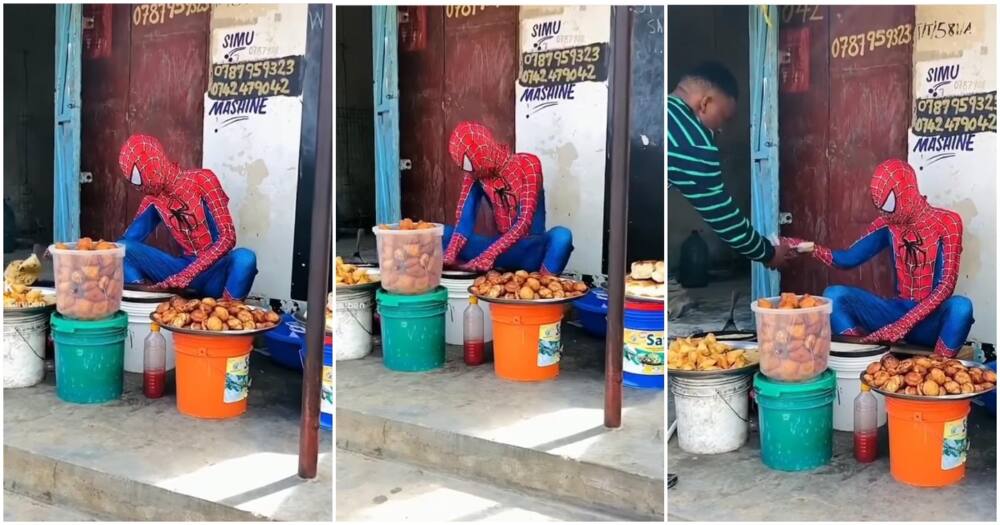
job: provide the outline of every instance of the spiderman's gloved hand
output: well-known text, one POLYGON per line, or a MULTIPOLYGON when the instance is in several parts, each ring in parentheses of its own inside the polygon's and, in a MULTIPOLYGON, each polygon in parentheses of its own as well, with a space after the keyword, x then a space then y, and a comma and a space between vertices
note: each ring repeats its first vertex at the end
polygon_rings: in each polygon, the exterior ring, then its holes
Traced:
MULTIPOLYGON (((780 239, 782 243, 786 243, 791 248, 798 250, 801 244, 808 243, 812 243, 812 248, 811 253, 812 257, 818 260, 828 266, 831 266, 833 262, 832 252, 829 248, 807 240, 793 237, 781 237, 780 239)), ((808 252, 806 251, 803 246, 803 253, 808 252)))
POLYGON ((454 266, 465 240, 464 236, 456 232, 453 235, 443 256, 443 265, 448 266, 454 266))
POLYGON ((868 335, 862 338, 861 343, 896 343, 902 340, 909 331, 909 328, 897 322, 883 327, 868 335))
POLYGON ((495 261, 491 258, 480 255, 462 267, 466 270, 481 273, 486 272, 494 268, 495 261))
POLYGON ((155 285, 155 288, 163 290, 187 288, 190 284, 192 279, 189 278, 180 274, 176 274, 155 285))

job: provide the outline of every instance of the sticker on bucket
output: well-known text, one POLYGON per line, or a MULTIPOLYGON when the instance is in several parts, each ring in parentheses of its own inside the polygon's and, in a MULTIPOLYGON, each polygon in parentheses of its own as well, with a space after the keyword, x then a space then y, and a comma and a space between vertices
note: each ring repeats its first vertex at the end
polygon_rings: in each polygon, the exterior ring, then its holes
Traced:
POLYGON ((635 374, 646 375, 664 375, 663 331, 648 331, 624 329, 624 343, 623 352, 624 356, 623 371, 635 374))
POLYGON ((333 370, 332 366, 324 366, 322 376, 321 403, 321 411, 333 414, 333 370))
POLYGON ((537 366, 542 367, 550 366, 558 363, 560 359, 561 349, 561 322, 541 325, 539 331, 538 353, 537 366))
POLYGON ((228 358, 226 364, 225 390, 224 395, 224 403, 235 403, 241 401, 247 397, 249 384, 249 362, 250 354, 244 356, 228 358))
POLYGON ((960 467, 966 462, 969 443, 967 436, 967 418, 944 423, 944 430, 941 466, 942 470, 948 470, 960 467))

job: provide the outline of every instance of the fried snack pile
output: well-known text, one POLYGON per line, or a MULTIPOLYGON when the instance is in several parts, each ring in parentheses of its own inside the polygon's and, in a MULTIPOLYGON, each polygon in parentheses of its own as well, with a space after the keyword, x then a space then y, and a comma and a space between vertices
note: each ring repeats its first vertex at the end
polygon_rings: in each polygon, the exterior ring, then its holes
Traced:
POLYGON ((664 283, 665 277, 665 269, 663 261, 648 261, 636 261, 631 264, 631 272, 626 278, 625 288, 627 294, 631 296, 657 299, 661 299, 665 296, 666 286, 664 283))
POLYGON ((162 326, 210 331, 230 331, 251 330, 274 327, 280 319, 276 312, 252 309, 241 301, 208 298, 189 300, 176 297, 169 301, 160 304, 153 315, 153 319, 162 326))
POLYGON ((441 238, 435 230, 437 225, 421 221, 416 223, 409 219, 403 219, 397 229, 381 224, 380 229, 390 231, 407 231, 412 233, 404 234, 384 234, 379 236, 378 245, 382 286, 390 292, 409 295, 425 293, 439 285, 443 263, 443 250, 441 238))
POLYGON ((939 356, 909 358, 901 360, 889 353, 878 362, 872 363, 868 366, 864 375, 864 381, 871 387, 890 393, 904 393, 908 395, 932 397, 985 392, 996 388, 997 373, 984 368, 968 367, 960 361, 939 356))
POLYGON ((33 289, 22 284, 10 284, 4 289, 3 302, 4 308, 27 308, 45 306, 50 304, 43 295, 41 289, 33 289))
POLYGON ((528 301, 545 299, 572 298, 584 295, 589 290, 584 282, 544 275, 537 272, 528 272, 523 269, 515 272, 500 273, 496 271, 490 271, 484 276, 478 277, 473 284, 473 288, 477 295, 489 298, 497 298, 528 301))
POLYGON ((53 247, 60 250, 72 250, 79 253, 72 255, 64 255, 54 254, 57 309, 61 314, 74 319, 87 320, 101 319, 114 314, 119 308, 124 283, 122 259, 111 251, 119 248, 117 244, 101 240, 96 242, 86 237, 79 240, 74 247, 59 242, 53 247))
POLYGON ((349 264, 345 264, 341 256, 336 257, 335 271, 336 269, 335 278, 336 286, 348 286, 371 283, 376 281, 368 273, 365 269, 349 264))
MULTIPOLYGON (((808 380, 826 371, 831 339, 829 315, 819 312, 807 312, 784 315, 757 312, 757 318, 761 371, 768 377, 782 381, 795 382, 808 380)), ((800 297, 791 293, 782 293, 777 306, 764 299, 758 300, 758 308, 770 309, 791 310, 815 307, 826 303, 827 299, 814 297, 807 294, 800 297)))
POLYGON ((11 262, 4 271, 4 282, 9 285, 13 285, 17 284, 26 286, 30 286, 35 283, 42 269, 41 262, 35 254, 33 254, 25 260, 16 260, 11 262))
POLYGON ((702 371, 732 369, 741 368, 752 364, 752 356, 748 356, 747 351, 742 349, 735 349, 723 343, 717 341, 715 335, 710 333, 705 338, 692 338, 676 339, 671 342, 668 351, 668 368, 678 370, 691 370, 702 371))

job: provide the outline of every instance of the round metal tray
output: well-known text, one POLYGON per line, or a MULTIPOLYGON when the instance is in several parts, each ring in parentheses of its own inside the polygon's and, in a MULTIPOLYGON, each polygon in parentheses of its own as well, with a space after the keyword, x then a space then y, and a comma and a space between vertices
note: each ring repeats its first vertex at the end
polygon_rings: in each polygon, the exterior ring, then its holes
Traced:
MULTIPOLYGON (((886 392, 879 388, 872 385, 868 385, 873 392, 877 392, 883 396, 916 401, 928 401, 932 402, 939 401, 951 401, 971 399, 981 395, 996 391, 995 386, 993 389, 976 393, 936 396, 917 396, 896 392, 892 393, 886 392)), ((968 368, 977 368, 990 370, 980 363, 963 360, 957 360, 968 368)), ((861 371, 859 376, 862 383, 867 384, 864 379, 865 371, 861 371)))
MULTIPOLYGON (((279 318, 279 322, 273 326, 266 328, 260 328, 253 330, 232 330, 222 331, 194 330, 186 328, 178 328, 167 325, 160 324, 162 329, 175 333, 179 333, 184 334, 200 336, 218 337, 239 336, 251 336, 261 334, 270 331, 280 325, 281 321, 279 318)), ((257 307, 251 307, 251 310, 266 311, 271 311, 266 309, 257 307)), ((159 324, 153 317, 155 311, 149 315, 150 320, 155 323, 159 324)))
POLYGON ((473 279, 477 278, 480 274, 476 272, 469 271, 463 270, 450 270, 446 269, 442 271, 442 277, 453 279, 473 279))
POLYGON ((334 290, 341 291, 350 291, 348 292, 361 291, 372 290, 376 289, 380 286, 381 282, 379 281, 375 281, 370 283, 357 284, 353 285, 337 285, 334 290))
MULTIPOLYGON (((732 376, 750 375, 756 373, 760 366, 758 354, 758 361, 743 367, 734 369, 701 371, 693 370, 680 370, 667 367, 666 371, 667 377, 671 376, 694 379, 699 379, 732 376)), ((758 343, 754 341, 732 341, 718 340, 718 342, 723 343, 735 349, 758 350, 758 343)))
POLYGON ((534 304, 545 305, 566 304, 583 298, 589 291, 589 289, 578 296, 574 297, 570 297, 547 299, 523 300, 517 299, 489 298, 479 294, 474 291, 474 286, 470 286, 467 290, 471 295, 475 296, 481 300, 488 303, 511 305, 529 306, 534 304))

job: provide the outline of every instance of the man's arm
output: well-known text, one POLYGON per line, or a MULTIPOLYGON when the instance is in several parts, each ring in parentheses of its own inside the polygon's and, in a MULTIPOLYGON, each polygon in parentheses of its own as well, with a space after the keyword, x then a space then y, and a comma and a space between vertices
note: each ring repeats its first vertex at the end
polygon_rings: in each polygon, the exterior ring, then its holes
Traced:
POLYGON ((218 231, 218 238, 206 249, 199 254, 195 260, 180 272, 166 279, 161 285, 168 288, 181 288, 186 287, 201 273, 206 270, 234 248, 236 241, 236 233, 234 223, 228 208, 229 200, 216 176, 210 170, 201 170, 198 177, 198 186, 204 189, 203 202, 215 223, 218 231))
POLYGON ((758 233, 736 205, 723 182, 718 150, 709 146, 698 147, 688 146, 668 147, 668 183, 677 188, 718 236, 738 253, 754 261, 766 263, 772 260, 775 250, 771 243, 758 233))
POLYGON ((143 198, 131 224, 122 235, 119 240, 126 240, 143 242, 153 233, 160 223, 161 219, 158 212, 153 204, 153 199, 147 196, 143 198))
MULTIPOLYGON (((891 245, 891 234, 886 223, 882 218, 878 216, 868 227, 865 233, 846 250, 834 250, 818 244, 814 248, 813 257, 830 267, 838 269, 852 269, 866 262, 883 250, 891 245)), ((785 238, 793 246, 805 241, 795 238, 785 238)))
POLYGON ((456 219, 455 228, 444 255, 443 262, 447 265, 454 264, 467 241, 474 231, 478 205, 483 194, 482 189, 471 174, 467 173, 463 177, 462 187, 458 201, 456 212, 456 219))

